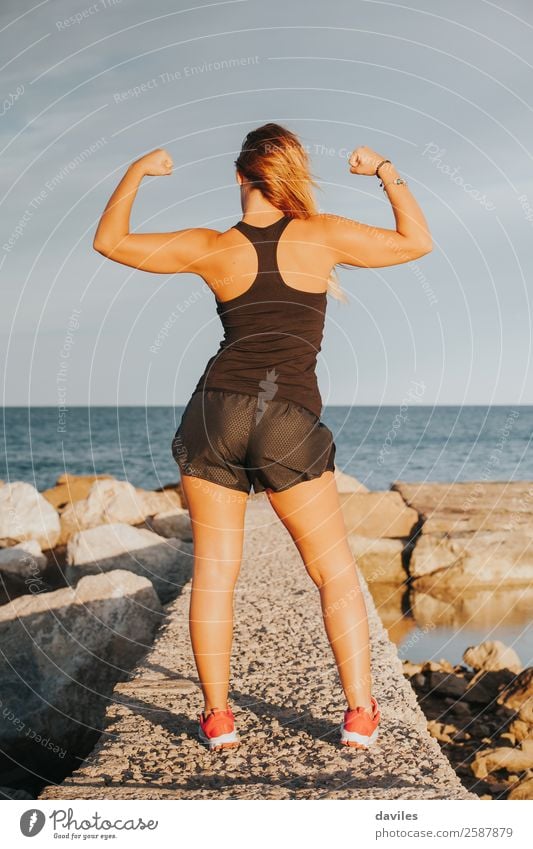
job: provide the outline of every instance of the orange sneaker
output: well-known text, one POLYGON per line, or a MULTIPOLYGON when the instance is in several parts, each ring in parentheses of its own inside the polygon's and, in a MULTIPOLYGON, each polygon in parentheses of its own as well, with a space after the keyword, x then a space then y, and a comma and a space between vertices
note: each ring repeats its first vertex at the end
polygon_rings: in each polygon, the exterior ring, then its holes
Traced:
POLYGON ((235 729, 235 724, 234 715, 229 707, 223 710, 212 708, 206 715, 203 711, 199 716, 199 727, 198 732, 201 742, 207 744, 210 750, 215 749, 235 747, 239 745, 240 740, 235 729))
POLYGON ((376 699, 372 696, 371 701, 371 712, 359 705, 354 709, 345 711, 343 724, 340 727, 341 732, 340 736, 341 744, 358 748, 367 748, 373 744, 378 736, 378 727, 380 719, 380 713, 376 699))

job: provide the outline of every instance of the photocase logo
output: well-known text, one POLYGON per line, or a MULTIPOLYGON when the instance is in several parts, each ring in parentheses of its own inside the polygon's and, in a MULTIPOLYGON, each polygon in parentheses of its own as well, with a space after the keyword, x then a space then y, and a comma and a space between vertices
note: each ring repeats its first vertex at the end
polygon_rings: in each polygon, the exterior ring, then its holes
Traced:
POLYGON ((278 390, 278 386, 276 382, 278 377, 274 368, 271 369, 267 370, 266 377, 267 378, 260 381, 260 391, 258 394, 258 402, 256 412, 256 424, 258 424, 266 410, 266 406, 268 401, 273 399, 278 390))
POLYGON ((22 814, 20 821, 20 828, 23 835, 28 837, 32 837, 38 834, 44 826, 46 819, 44 813, 37 809, 30 809, 22 814))

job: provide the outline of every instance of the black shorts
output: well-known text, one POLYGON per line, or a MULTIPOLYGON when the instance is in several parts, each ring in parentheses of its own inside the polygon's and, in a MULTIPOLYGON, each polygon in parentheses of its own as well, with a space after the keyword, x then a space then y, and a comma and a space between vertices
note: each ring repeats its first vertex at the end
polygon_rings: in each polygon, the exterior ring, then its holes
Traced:
POLYGON ((177 431, 172 441, 172 454, 183 475, 196 476, 229 488, 249 493, 252 485, 256 493, 268 489, 275 492, 285 490, 298 483, 318 477, 328 470, 333 472, 336 448, 331 430, 310 410, 286 400, 263 400, 260 396, 218 389, 204 389, 193 394, 185 408, 177 431))

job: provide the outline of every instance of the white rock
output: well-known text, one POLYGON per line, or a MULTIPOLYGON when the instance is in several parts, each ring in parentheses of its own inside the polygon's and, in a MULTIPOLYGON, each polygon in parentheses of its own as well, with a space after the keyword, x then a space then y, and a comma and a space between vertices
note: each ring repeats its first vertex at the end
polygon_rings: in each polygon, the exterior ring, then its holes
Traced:
POLYGON ((341 506, 346 527, 348 532, 371 538, 399 538, 408 536, 419 519, 416 511, 407 506, 398 492, 386 490, 382 491, 361 492, 357 491, 340 495, 341 506))
POLYGON ((69 583, 75 582, 81 575, 117 569, 126 569, 148 578, 153 584, 162 602, 166 602, 178 595, 184 583, 189 579, 192 568, 192 546, 176 538, 165 539, 149 530, 134 528, 127 524, 111 523, 78 532, 70 540, 67 547, 67 561, 66 578, 69 583))
POLYGON ((371 538, 348 533, 347 539, 357 565, 368 583, 404 583, 408 576, 402 562, 402 554, 404 546, 401 540, 381 538, 371 538))
POLYGON ((2 703, 0 714, 0 748, 18 764, 43 775, 62 765, 66 754, 75 754, 94 743, 94 731, 102 726, 105 709, 108 705, 112 688, 146 651, 163 616, 162 608, 150 581, 126 571, 115 570, 105 574, 85 577, 73 588, 22 596, 0 607, 0 639, 4 660, 0 668, 0 688, 2 703))
POLYGON ((163 510, 173 509, 179 501, 179 495, 171 490, 156 492, 137 489, 131 483, 112 478, 96 480, 91 486, 87 498, 69 503, 61 513, 61 542, 66 543, 75 532, 109 523, 126 523, 132 525, 142 523, 146 518, 163 510))
POLYGON ((463 654, 463 659, 467 665, 471 666, 474 670, 493 671, 504 669, 509 669, 514 672, 518 673, 522 670, 523 666, 517 654, 513 648, 507 646, 500 641, 495 641, 487 640, 477 645, 467 648, 463 654))
POLYGON ((27 540, 9 548, 0 549, 0 572, 6 572, 15 573, 22 577, 30 577, 43 571, 47 564, 47 559, 43 554, 39 543, 35 540, 27 540))
POLYGON ((436 586, 440 589, 488 584, 509 586, 519 584, 529 585, 533 580, 533 537, 523 532, 503 531, 480 531, 459 536, 442 536, 431 534, 422 534, 418 537, 409 562, 409 572, 415 581, 435 573, 436 586))
POLYGON ((178 538, 188 542, 192 540, 192 529, 189 511, 182 508, 176 508, 174 509, 158 513, 154 516, 146 520, 146 524, 156 533, 166 538, 178 538))
POLYGON ((43 549, 53 548, 59 536, 60 530, 59 515, 53 506, 30 484, 21 481, 17 481, 0 486, 0 547, 12 546, 17 543, 27 540, 36 540, 43 549))
POLYGON ((113 479, 103 479, 94 482, 86 499, 74 502, 67 506, 62 515, 63 520, 70 519, 70 513, 74 514, 78 525, 80 529, 93 527, 105 523, 122 522, 129 523, 142 522, 145 516, 142 501, 138 498, 135 487, 127 481, 120 481, 113 479))
POLYGON ((369 492, 368 488, 356 478, 341 471, 335 466, 335 480, 339 493, 354 492, 369 492))

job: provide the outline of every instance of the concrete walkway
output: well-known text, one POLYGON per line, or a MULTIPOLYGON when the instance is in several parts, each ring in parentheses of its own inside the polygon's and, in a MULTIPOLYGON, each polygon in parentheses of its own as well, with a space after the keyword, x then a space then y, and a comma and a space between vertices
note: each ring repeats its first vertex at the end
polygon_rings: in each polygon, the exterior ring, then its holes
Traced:
POLYGON ((48 786, 39 797, 43 799, 160 799, 231 798, 252 799, 367 798, 378 799, 477 799, 464 789, 435 740, 427 732, 425 719, 402 672, 401 662, 380 621, 365 584, 364 588, 372 633, 374 690, 382 711, 381 737, 369 752, 340 747, 336 741, 345 703, 333 658, 323 627, 318 592, 306 573, 295 545, 263 495, 248 499, 244 558, 235 601, 236 622, 230 699, 242 741, 240 748, 212 754, 197 742, 197 714, 203 705, 189 640, 187 621, 190 585, 167 607, 168 617, 153 646, 126 683, 117 684, 107 715, 107 727, 97 746, 79 769, 59 786, 48 786))

